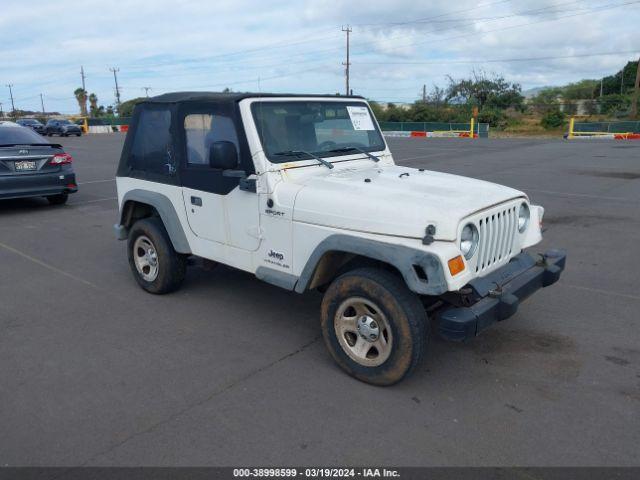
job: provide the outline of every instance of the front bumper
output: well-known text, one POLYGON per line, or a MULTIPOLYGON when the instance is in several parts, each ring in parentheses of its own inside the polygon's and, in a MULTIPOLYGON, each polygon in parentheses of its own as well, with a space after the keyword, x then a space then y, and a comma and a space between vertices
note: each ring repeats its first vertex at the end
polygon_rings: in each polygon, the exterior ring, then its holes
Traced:
POLYGON ((486 276, 469 282, 465 299, 468 305, 447 307, 437 313, 438 333, 447 340, 463 341, 473 337, 495 322, 506 319, 515 314, 520 303, 539 289, 551 285, 557 281, 565 267, 566 253, 560 250, 550 250, 537 259, 526 253, 522 253, 513 258, 508 264, 486 276))
POLYGON ((65 193, 75 193, 78 189, 74 171, 62 170, 54 173, 39 173, 19 175, 0 176, 0 199, 6 199, 55 195, 65 193))

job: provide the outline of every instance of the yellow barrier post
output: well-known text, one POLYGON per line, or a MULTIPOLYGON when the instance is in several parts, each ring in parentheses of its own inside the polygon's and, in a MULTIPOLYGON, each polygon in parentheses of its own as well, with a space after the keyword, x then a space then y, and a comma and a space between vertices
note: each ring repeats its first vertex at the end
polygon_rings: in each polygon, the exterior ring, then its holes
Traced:
POLYGON ((474 117, 471 117, 470 126, 470 138, 473 139, 474 137, 474 117))
POLYGON ((568 139, 572 139, 574 136, 574 130, 575 118, 573 115, 570 119, 568 136, 567 137, 568 139))

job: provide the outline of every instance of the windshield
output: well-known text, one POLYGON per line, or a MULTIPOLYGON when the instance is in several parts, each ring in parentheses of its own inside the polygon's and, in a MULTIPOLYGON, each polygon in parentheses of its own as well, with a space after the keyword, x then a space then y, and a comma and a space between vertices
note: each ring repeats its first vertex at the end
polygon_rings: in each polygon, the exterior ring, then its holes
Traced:
MULTIPOLYGON (((252 112, 266 156, 274 163, 292 162, 292 153, 306 152, 319 157, 326 157, 348 154, 350 149, 355 153, 359 150, 368 152, 385 150, 385 143, 368 106, 362 102, 327 101, 261 101, 253 103, 252 112)), ((298 160, 309 160, 308 156, 304 157, 300 156, 298 160)))
POLYGON ((6 127, 4 128, 0 128, 0 145, 18 145, 22 144, 26 145, 33 144, 48 144, 48 142, 41 136, 33 131, 33 130, 22 127, 6 127))
POLYGON ((68 120, 60 120, 59 123, 63 125, 71 125, 72 123, 68 120))

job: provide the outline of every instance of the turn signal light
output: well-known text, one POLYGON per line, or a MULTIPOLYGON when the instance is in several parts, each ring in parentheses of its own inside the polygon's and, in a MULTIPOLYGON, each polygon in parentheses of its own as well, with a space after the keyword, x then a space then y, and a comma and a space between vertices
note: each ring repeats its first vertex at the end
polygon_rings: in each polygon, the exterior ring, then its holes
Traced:
POLYGON ((465 270, 465 267, 464 262, 462 256, 458 256, 453 258, 448 261, 448 265, 451 275, 454 276, 465 270))
POLYGON ((58 165, 71 164, 73 160, 72 156, 66 153, 61 153, 63 154, 55 154, 52 159, 51 158, 50 164, 54 165, 58 165))

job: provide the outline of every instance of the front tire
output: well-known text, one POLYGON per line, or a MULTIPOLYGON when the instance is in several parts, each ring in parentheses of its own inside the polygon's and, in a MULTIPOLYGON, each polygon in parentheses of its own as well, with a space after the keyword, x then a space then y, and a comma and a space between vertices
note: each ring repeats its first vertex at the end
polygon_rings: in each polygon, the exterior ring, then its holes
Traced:
POLYGON ((128 257, 130 267, 138 284, 149 293, 158 294, 165 294, 177 290, 183 282, 186 272, 186 257, 175 250, 161 220, 157 216, 136 221, 130 231, 128 241, 128 257))
POLYGON ((324 295, 321 310, 321 326, 325 344, 337 364, 346 372, 359 380, 376 385, 393 385, 412 373, 423 357, 426 345, 427 315, 417 295, 409 290, 401 277, 385 270, 370 268, 362 268, 345 273, 335 280, 324 295))

